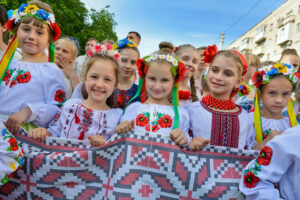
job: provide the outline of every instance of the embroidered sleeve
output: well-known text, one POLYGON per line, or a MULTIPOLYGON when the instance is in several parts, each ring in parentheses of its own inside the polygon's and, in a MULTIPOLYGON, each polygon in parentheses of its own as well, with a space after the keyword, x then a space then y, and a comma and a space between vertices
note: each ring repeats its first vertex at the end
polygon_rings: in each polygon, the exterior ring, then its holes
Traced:
POLYGON ((9 132, 7 130, 4 126, 2 122, 0 122, 0 153, 0 178, 1 182, 0 185, 2 185, 8 182, 13 176, 14 172, 20 168, 24 163, 24 154, 19 144, 13 135, 9 132))
POLYGON ((247 199, 281 199, 278 189, 274 188, 274 184, 278 183, 287 172, 287 171, 291 166, 294 161, 292 157, 291 148, 286 146, 286 144, 290 143, 289 146, 296 146, 291 144, 291 141, 286 141, 286 133, 284 138, 284 135, 274 137, 274 139, 267 143, 260 152, 257 158, 249 163, 245 169, 244 173, 239 185, 240 191, 246 195, 247 199))
POLYGON ((34 104, 34 103, 27 104, 23 104, 22 107, 28 107, 31 109, 32 113, 31 117, 27 122, 33 121, 36 126, 43 127, 48 127, 48 124, 53 118, 58 111, 60 106, 64 103, 66 95, 66 86, 64 76, 61 70, 54 66, 50 66, 46 69, 49 71, 43 71, 40 76, 42 76, 40 80, 43 81, 43 87, 45 103, 34 104))

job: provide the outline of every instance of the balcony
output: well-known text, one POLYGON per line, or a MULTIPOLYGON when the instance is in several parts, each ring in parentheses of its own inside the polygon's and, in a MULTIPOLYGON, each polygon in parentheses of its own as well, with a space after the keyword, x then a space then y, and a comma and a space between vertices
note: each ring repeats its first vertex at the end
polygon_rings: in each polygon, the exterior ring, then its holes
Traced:
POLYGON ((285 25, 278 29, 277 38, 277 45, 283 45, 287 42, 291 40, 292 40, 292 27, 293 23, 290 22, 286 24, 285 25))
POLYGON ((264 54, 265 48, 266 47, 263 47, 259 46, 261 47, 256 47, 253 51, 252 53, 258 56, 260 56, 264 54))
POLYGON ((266 35, 265 31, 264 31, 257 33, 255 37, 255 42, 258 43, 259 43, 265 40, 266 39, 266 35))
POLYGON ((246 38, 242 40, 239 50, 241 51, 249 49, 249 38, 246 38))

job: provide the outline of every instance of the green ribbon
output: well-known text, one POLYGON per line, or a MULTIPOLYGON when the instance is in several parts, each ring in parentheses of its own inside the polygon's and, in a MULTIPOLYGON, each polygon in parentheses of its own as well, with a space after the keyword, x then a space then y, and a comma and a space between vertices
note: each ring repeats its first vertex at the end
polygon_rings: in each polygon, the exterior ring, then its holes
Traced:
POLYGON ((136 94, 127 102, 123 111, 123 115, 124 113, 126 108, 134 99, 138 97, 138 96, 141 92, 143 86, 144 78, 140 78, 139 81, 138 88, 136 94))
POLYGON ((175 84, 172 90, 172 102, 175 115, 174 118, 174 124, 172 129, 175 129, 179 127, 179 114, 177 104, 178 103, 177 100, 177 84, 175 84))
POLYGON ((49 61, 53 63, 55 62, 55 46, 53 42, 53 41, 50 42, 49 51, 49 61))

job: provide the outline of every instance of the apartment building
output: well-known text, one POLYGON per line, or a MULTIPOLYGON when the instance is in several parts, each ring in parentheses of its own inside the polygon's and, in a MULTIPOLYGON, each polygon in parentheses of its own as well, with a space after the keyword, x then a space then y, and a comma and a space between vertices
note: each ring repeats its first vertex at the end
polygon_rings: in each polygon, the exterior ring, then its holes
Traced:
POLYGON ((258 55, 262 61, 270 60, 274 61, 278 61, 280 58, 282 50, 288 48, 295 48, 300 54, 300 0, 288 0, 253 27, 239 38, 232 43, 226 48, 230 49, 234 49, 238 50, 243 53, 249 52, 258 55))

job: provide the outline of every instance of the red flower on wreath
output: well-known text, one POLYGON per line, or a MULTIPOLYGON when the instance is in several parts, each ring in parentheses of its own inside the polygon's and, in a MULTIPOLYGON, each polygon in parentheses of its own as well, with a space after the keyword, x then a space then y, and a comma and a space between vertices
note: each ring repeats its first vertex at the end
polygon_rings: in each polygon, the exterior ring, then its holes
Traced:
POLYGON ((144 127, 145 126, 149 123, 149 119, 143 114, 139 114, 136 119, 136 125, 139 126, 144 127))
POLYGON ((257 162, 262 165, 269 165, 270 161, 271 161, 272 155, 273 152, 271 148, 267 146, 264 146, 261 150, 259 154, 259 157, 257 158, 257 162))
POLYGON ((56 101, 60 103, 63 103, 65 100, 65 92, 62 90, 57 90, 54 98, 55 100, 56 101))
POLYGON ((300 73, 299 72, 295 72, 294 74, 299 80, 300 78, 300 73))
POLYGON ((208 46, 203 53, 203 55, 204 59, 203 59, 205 63, 210 63, 217 52, 218 50, 217 51, 217 47, 215 44, 212 46, 208 46))
POLYGON ((249 188, 254 188, 256 185, 260 180, 258 177, 256 177, 254 173, 250 171, 248 171, 244 176, 244 185, 249 188))
MULTIPOLYGON (((152 125, 152 132, 155 132, 159 130, 160 129, 159 126, 155 125, 152 125)), ((150 125, 147 125, 146 127, 146 131, 150 131, 150 125)))
POLYGON ((258 88, 263 82, 263 76, 265 75, 265 71, 257 71, 257 73, 256 71, 252 77, 252 81, 255 87, 258 88))
POLYGON ((6 24, 8 30, 11 31, 14 25, 14 23, 15 19, 13 20, 8 20, 6 24))
POLYGON ((147 72, 147 65, 143 59, 138 59, 136 62, 136 64, 138 69, 138 73, 140 78, 143 78, 144 76, 147 72))
POLYGON ((186 70, 185 66, 183 62, 179 62, 178 67, 178 74, 176 79, 176 83, 180 82, 184 77, 186 72, 186 70))
POLYGON ((9 74, 9 70, 6 70, 6 71, 2 80, 5 82, 6 81, 10 79, 11 77, 10 72, 9 74))
POLYGON ((172 126, 172 119, 169 115, 165 115, 165 116, 159 119, 158 122, 159 126, 162 128, 168 128, 172 126))
POLYGON ((21 74, 16 77, 18 78, 16 78, 18 83, 26 83, 30 81, 31 80, 31 76, 30 72, 26 72, 26 73, 21 74))
POLYGON ((11 149, 13 151, 17 151, 19 148, 17 142, 18 141, 14 138, 12 138, 7 141, 10 143, 11 149))
POLYGON ((61 33, 61 30, 55 21, 50 27, 50 28, 53 32, 53 41, 57 41, 58 40, 61 33))

